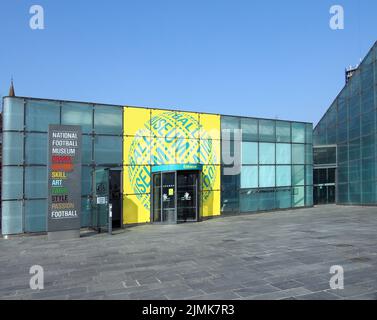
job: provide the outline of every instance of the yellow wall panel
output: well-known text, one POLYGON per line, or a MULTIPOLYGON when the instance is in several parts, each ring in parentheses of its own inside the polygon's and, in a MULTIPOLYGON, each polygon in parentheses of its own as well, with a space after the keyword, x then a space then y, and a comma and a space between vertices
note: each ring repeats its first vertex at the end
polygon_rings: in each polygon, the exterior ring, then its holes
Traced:
POLYGON ((175 162, 175 149, 174 147, 176 138, 172 139, 164 137, 165 138, 163 138, 156 137, 152 139, 151 158, 151 163, 154 165, 170 164, 174 164, 175 162))
MULTIPOLYGON (((140 201, 137 195, 129 195, 123 197, 123 223, 126 224, 130 224, 143 223, 150 222, 150 210, 141 205, 140 206, 140 201)), ((146 198, 150 196, 149 194, 146 194, 142 196, 146 198)))
POLYGON ((220 124, 220 115, 204 114, 200 114, 200 123, 202 128, 200 132, 200 138, 203 139, 208 139, 208 138, 216 140, 220 140, 221 138, 220 129, 221 131, 220 124))
POLYGON ((220 190, 221 186, 220 187, 221 173, 221 167, 218 165, 203 165, 202 176, 202 189, 205 190, 220 190))
POLYGON ((149 193, 150 191, 151 176, 150 173, 150 166, 128 166, 123 166, 123 193, 127 195, 132 194, 149 193))
POLYGON ((175 117, 175 121, 177 129, 177 137, 179 138, 194 139, 198 139, 200 135, 200 124, 199 115, 198 113, 186 112, 176 112, 175 117))
POLYGON ((221 140, 201 139, 200 142, 200 162, 203 164, 221 164, 221 140))
POLYGON ((124 107, 124 135, 130 135, 132 136, 137 135, 150 136, 149 127, 151 113, 150 109, 130 107, 124 107))
POLYGON ((143 136, 137 136, 133 137, 127 136, 124 139, 124 148, 123 146, 124 154, 124 158, 123 165, 149 165, 151 162, 150 156, 151 150, 151 138, 143 136))
POLYGON ((206 199, 206 191, 203 191, 203 196, 202 194, 203 199, 202 204, 202 216, 205 217, 218 216, 221 214, 220 211, 220 191, 214 191, 208 192, 208 196, 206 199))
POLYGON ((200 148, 199 140, 197 139, 178 139, 174 142, 176 143, 175 150, 175 163, 178 164, 197 164, 201 163, 200 160, 200 153, 199 146, 200 148))
POLYGON ((174 111, 165 110, 157 109, 153 109, 151 113, 151 132, 152 136, 157 137, 167 137, 174 138, 176 135, 175 117, 176 112, 174 111))

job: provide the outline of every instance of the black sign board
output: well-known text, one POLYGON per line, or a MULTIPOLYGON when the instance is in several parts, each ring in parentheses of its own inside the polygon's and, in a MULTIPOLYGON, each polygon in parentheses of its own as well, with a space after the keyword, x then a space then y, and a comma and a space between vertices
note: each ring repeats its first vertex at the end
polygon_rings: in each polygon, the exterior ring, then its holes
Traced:
POLYGON ((79 235, 80 226, 81 196, 81 126, 55 125, 49 125, 48 153, 48 195, 47 230, 49 234, 49 238, 59 238, 50 235, 53 233, 67 231, 74 231, 77 233, 66 233, 68 238, 74 234, 79 235))

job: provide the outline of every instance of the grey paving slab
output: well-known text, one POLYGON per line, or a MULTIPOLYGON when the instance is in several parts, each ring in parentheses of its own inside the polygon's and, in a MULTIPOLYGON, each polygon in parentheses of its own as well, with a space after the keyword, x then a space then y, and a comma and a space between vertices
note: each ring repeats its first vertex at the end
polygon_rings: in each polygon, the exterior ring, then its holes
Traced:
POLYGON ((317 292, 304 295, 295 296, 296 299, 299 300, 338 300, 342 299, 342 298, 333 293, 326 291, 319 291, 321 292, 317 292))
POLYGON ((193 224, 167 225, 144 225, 117 230, 113 236, 83 231, 80 239, 57 241, 48 241, 45 235, 12 237, 8 239, 0 239, 0 299, 207 299, 211 300, 240 299, 376 299, 377 285, 377 210, 372 207, 321 206, 315 208, 226 217, 193 224), (44 289, 39 292, 30 289, 29 282, 31 276, 28 271, 33 264, 44 267, 44 289), (342 265, 345 272, 343 290, 331 290, 329 283, 331 276, 329 272, 332 265, 342 265))

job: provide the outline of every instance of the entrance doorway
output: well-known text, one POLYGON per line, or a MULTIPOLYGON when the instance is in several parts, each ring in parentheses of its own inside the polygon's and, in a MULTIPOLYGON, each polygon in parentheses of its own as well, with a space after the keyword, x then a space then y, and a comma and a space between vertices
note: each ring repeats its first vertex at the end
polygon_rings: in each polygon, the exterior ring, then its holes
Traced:
POLYGON ((152 202, 151 220, 155 223, 172 223, 195 222, 199 221, 199 201, 200 171, 191 171, 180 171, 158 172, 152 174, 152 183, 151 204, 152 202))
POLYGON ((314 182, 313 195, 314 204, 317 205, 328 204, 332 204, 336 203, 336 168, 314 168, 314 174, 313 178, 314 182))
POLYGON ((121 170, 117 169, 105 168, 95 170, 93 178, 94 197, 93 202, 91 216, 91 228, 98 230, 107 229, 109 225, 109 211, 111 207, 111 222, 112 229, 122 227, 122 205, 121 170))

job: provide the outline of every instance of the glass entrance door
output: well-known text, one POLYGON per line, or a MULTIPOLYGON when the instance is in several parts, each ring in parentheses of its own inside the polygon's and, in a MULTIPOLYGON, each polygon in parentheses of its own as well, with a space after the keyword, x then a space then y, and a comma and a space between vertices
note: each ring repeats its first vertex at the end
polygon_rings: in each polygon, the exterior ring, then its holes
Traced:
POLYGON ((94 172, 94 186, 93 184, 94 190, 93 209, 91 213, 91 226, 93 229, 100 230, 103 228, 107 228, 108 224, 108 215, 109 193, 109 170, 105 169, 99 169, 94 172))
POLYGON ((336 168, 314 168, 313 180, 314 186, 313 190, 313 194, 314 204, 317 205, 328 204, 332 204, 336 203, 336 168))
POLYGON ((195 171, 177 171, 171 172, 154 173, 152 176, 152 195, 151 199, 152 207, 152 214, 151 221, 158 223, 171 223, 194 222, 199 220, 199 185, 200 173, 195 171))
POLYGON ((184 171, 177 173, 177 222, 193 222, 198 221, 198 188, 199 184, 198 180, 199 178, 197 172, 184 171))
POLYGON ((161 183, 161 173, 157 173, 152 175, 152 200, 151 198, 152 206, 152 217, 151 221, 156 222, 154 223, 162 222, 162 210, 161 183))
POLYGON ((158 223, 158 222, 165 223, 176 223, 176 172, 168 172, 164 173, 157 173, 153 174, 152 179, 153 184, 152 189, 152 213, 153 217, 152 221, 158 223))
POLYGON ((161 179, 162 181, 161 196, 162 204, 161 209, 162 207, 162 222, 172 223, 176 223, 176 187, 175 189, 176 183, 176 172, 170 172, 168 173, 162 173, 161 179))

